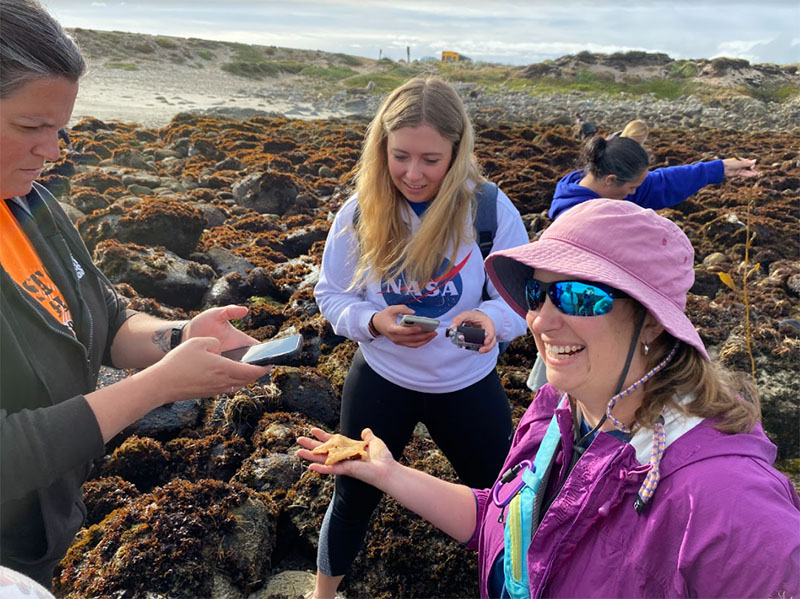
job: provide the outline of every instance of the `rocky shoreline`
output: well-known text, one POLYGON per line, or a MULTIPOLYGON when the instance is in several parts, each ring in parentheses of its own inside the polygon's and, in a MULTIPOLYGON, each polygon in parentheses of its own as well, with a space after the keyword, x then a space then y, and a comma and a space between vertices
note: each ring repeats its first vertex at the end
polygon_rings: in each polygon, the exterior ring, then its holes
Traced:
MULTIPOLYGON (((713 129, 747 131, 787 131, 800 132, 800 103, 783 103, 765 102, 745 97, 737 97, 719 100, 710 105, 692 96, 672 101, 649 96, 633 98, 617 98, 592 96, 581 92, 535 96, 522 92, 510 92, 503 94, 476 94, 471 85, 457 85, 462 91, 462 96, 472 120, 493 123, 521 123, 540 122, 551 125, 572 125, 576 113, 582 114, 605 132, 612 133, 634 118, 644 119, 652 128, 678 128, 705 127, 713 129)), ((338 92, 327 100, 305 99, 300 91, 273 95, 282 96, 281 102, 292 107, 283 111, 242 108, 234 106, 216 107, 197 110, 202 114, 235 118, 249 118, 253 116, 286 116, 292 118, 372 118, 383 98, 376 96, 353 98, 345 92, 338 92)))
MULTIPOLYGON (((705 128, 751 132, 763 131, 800 133, 800 96, 792 102, 767 102, 744 96, 734 96, 704 101, 692 95, 673 100, 659 99, 653 94, 642 96, 605 96, 577 91, 535 96, 524 92, 484 93, 474 84, 456 84, 472 120, 493 123, 528 123, 539 122, 551 125, 572 125, 576 113, 580 113, 606 133, 616 131, 633 119, 644 119, 652 128, 705 128)), ((372 119, 384 96, 368 94, 355 96, 347 91, 338 91, 327 97, 300 89, 258 88, 244 89, 224 102, 220 101, 216 105, 197 108, 184 98, 188 94, 156 94, 161 106, 152 112, 140 107, 125 120, 149 126, 164 126, 177 112, 186 112, 245 120, 254 116, 298 118, 302 119, 357 118, 372 119)), ((95 107, 94 113, 105 119, 120 120, 118 108, 102 110, 95 107)), ((85 112, 79 104, 76 114, 85 112)))
MULTIPOLYGON (((366 123, 364 116, 323 120, 258 116, 245 120, 181 113, 163 127, 146 127, 88 118, 70 128, 75 150, 54 164, 42 178, 76 223, 96 261, 133 308, 167 318, 184 318, 206 307, 234 302, 251 309, 240 326, 259 339, 297 331, 307 339, 302 355, 290 366, 276 368, 271 377, 233 395, 200 398, 157 410, 113 439, 85 487, 88 520, 57 572, 55 586, 58 597, 198 597, 262 599, 297 596, 277 583, 296 571, 313 572, 318 530, 332 490, 332 480, 307 471, 295 455, 295 438, 315 425, 334 430, 338 423, 340 390, 356 344, 335 335, 318 311, 312 293, 332 216, 349 194, 366 123)), ((703 189, 696 196, 663 213, 683 226, 696 248, 696 279, 687 309, 712 355, 732 369, 751 372, 741 283, 748 272, 749 333, 767 433, 777 443, 783 466, 794 469, 800 459, 800 386, 796 374, 800 335, 800 206, 800 168, 796 132, 686 126, 657 119, 658 102, 640 99, 640 105, 609 107, 608 120, 652 108, 654 125, 648 144, 655 167, 736 154, 758 157, 763 176, 757 180, 737 180, 703 189), (729 273, 736 289, 725 287, 717 273, 729 273)), ((477 597, 476 557, 390 500, 383 499, 365 546, 342 589, 347 597, 477 597)), ((463 92, 475 114, 479 162, 519 208, 532 239, 549 224, 546 212, 556 181, 575 164, 580 149, 570 126, 528 116, 524 124, 508 116, 522 114, 509 99, 508 114, 493 110, 493 99, 465 86, 463 92)), ((534 358, 529 338, 519 338, 503 356, 498 367, 517 420, 531 401, 524 382, 534 358)), ((404 462, 455 481, 455 474, 421 427, 402 458, 404 462)), ((588 113, 604 128, 607 124, 583 104, 588 98, 569 95, 541 110, 588 113)), ((368 115, 374 98, 361 97, 368 115)))

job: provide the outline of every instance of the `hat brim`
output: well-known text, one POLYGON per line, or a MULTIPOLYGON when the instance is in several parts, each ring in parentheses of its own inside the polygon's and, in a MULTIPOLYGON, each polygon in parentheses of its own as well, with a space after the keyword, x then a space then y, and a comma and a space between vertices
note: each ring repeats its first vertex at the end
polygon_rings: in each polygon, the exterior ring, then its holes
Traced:
POLYGON ((603 283, 626 293, 644 306, 670 334, 694 347, 708 360, 709 356, 694 326, 685 314, 684 307, 678 305, 635 275, 619 267, 585 247, 579 247, 561 239, 544 238, 532 243, 491 254, 485 262, 487 274, 497 290, 514 311, 524 318, 528 312, 525 297, 525 279, 532 277, 534 269, 542 269, 579 279, 603 283))

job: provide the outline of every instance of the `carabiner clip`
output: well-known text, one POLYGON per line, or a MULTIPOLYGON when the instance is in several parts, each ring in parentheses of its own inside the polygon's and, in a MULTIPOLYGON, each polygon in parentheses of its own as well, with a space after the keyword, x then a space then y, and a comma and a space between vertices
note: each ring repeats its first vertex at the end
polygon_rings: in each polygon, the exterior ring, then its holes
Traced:
POLYGON ((522 488, 525 484, 524 480, 521 478, 505 499, 501 501, 499 497, 500 488, 514 479, 523 467, 529 468, 531 472, 535 472, 535 467, 530 460, 523 460, 518 464, 505 472, 498 482, 492 487, 492 500, 495 505, 501 509, 505 508, 522 488))

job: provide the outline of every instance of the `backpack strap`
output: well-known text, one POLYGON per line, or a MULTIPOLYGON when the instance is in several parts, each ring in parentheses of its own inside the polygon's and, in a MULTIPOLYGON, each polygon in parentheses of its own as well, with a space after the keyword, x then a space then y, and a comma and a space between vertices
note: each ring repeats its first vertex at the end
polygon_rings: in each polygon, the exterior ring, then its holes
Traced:
MULTIPOLYGON (((492 250, 497 228, 497 202, 498 188, 496 184, 486 181, 476 195, 477 209, 474 224, 477 236, 477 240, 483 260, 485 260, 492 250)), ((481 301, 487 301, 491 299, 488 290, 488 276, 486 273, 482 291, 481 301)), ((509 342, 499 342, 498 346, 500 354, 504 353, 510 344, 509 342)))
POLYGON ((486 181, 476 195, 477 205, 477 210, 474 222, 474 227, 476 231, 478 244, 484 261, 491 251, 497 228, 497 205, 496 200, 498 192, 498 188, 496 184, 486 181))
MULTIPOLYGON (((483 259, 485 260, 491 251, 497 228, 497 198, 498 188, 496 184, 486 181, 476 195, 477 205, 477 210, 473 225, 476 231, 478 245, 483 259)), ((490 299, 487 286, 489 277, 485 277, 482 293, 482 301, 486 301, 490 299)))

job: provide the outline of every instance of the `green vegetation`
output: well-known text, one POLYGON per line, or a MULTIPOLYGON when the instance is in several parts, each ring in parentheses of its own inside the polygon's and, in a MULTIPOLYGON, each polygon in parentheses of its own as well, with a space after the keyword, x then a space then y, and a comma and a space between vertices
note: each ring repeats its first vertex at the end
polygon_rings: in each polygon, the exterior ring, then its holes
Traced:
POLYGON ((115 62, 106 62, 105 66, 109 68, 126 70, 127 71, 135 71, 139 70, 139 66, 133 63, 115 62))
POLYGON ((333 55, 341 60, 346 64, 352 67, 359 66, 361 63, 361 59, 355 56, 342 53, 336 53, 333 55))
POLYGON ((301 63, 290 61, 266 61, 266 55, 274 55, 276 48, 272 47, 265 48, 263 53, 255 47, 238 43, 226 43, 234 49, 234 54, 231 61, 222 65, 222 69, 232 74, 248 78, 259 79, 265 77, 273 77, 280 73, 298 73, 306 66, 301 63))
POLYGON ((376 87, 373 93, 378 94, 382 94, 387 93, 410 78, 423 73, 423 67, 418 65, 407 65, 404 63, 396 63, 388 59, 382 59, 378 64, 382 66, 384 70, 346 78, 342 83, 348 87, 365 87, 371 81, 375 81, 376 87))
POLYGON ((282 73, 291 74, 296 74, 300 73, 307 68, 303 63, 292 61, 269 61, 261 59, 256 61, 235 60, 231 62, 223 64, 222 69, 235 75, 251 78, 259 79, 265 77, 274 77, 282 73))
POLYGON ((693 93, 696 87, 694 83, 685 79, 653 79, 647 80, 631 79, 623 81, 614 81, 613 78, 600 76, 588 71, 581 71, 573 78, 559 78, 539 77, 531 80, 535 94, 562 93, 573 91, 613 95, 624 93, 635 96, 653 94, 656 98, 672 100, 693 93))
POLYGON ((228 45, 235 49, 233 61, 257 63, 265 60, 264 55, 254 47, 246 44, 228 42, 228 45))
POLYGON ((450 81, 455 81, 470 82, 482 85, 490 89, 506 82, 512 74, 513 67, 477 62, 469 63, 438 63, 438 69, 441 76, 450 81))
POLYGON ((318 67, 316 66, 307 66, 300 71, 300 74, 309 78, 320 79, 333 82, 357 75, 357 71, 349 67, 341 66, 318 67))
POLYGON ((698 72, 698 68, 696 64, 690 61, 684 60, 677 60, 667 65, 667 71, 670 76, 682 78, 690 78, 696 76, 698 72))
POLYGON ((276 61, 271 63, 275 66, 280 73, 297 74, 304 70, 306 67, 306 65, 300 62, 292 61, 276 61))
POLYGON ((785 84, 780 86, 765 86, 754 88, 740 88, 741 93, 748 95, 758 100, 765 102, 783 102, 792 99, 800 94, 800 87, 790 84, 785 84))
POLYGON ((148 42, 142 42, 140 43, 134 44, 133 49, 140 53, 147 54, 151 54, 155 52, 155 48, 148 42))
POLYGON ((173 40, 169 38, 161 36, 157 36, 154 40, 156 44, 163 48, 170 49, 175 49, 179 47, 179 44, 173 40))
POLYGON ((711 60, 711 65, 717 72, 729 69, 742 69, 750 66, 749 60, 725 57, 724 57, 718 57, 711 60))
POLYGON ((260 79, 266 77, 274 77, 277 73, 277 69, 271 63, 265 62, 249 62, 235 60, 221 65, 222 70, 238 76, 254 79, 260 79))
POLYGON ((73 33, 88 56, 105 62, 107 67, 135 71, 154 60, 163 60, 199 69, 218 58, 227 57, 223 70, 237 76, 259 80, 289 75, 304 77, 303 85, 323 93, 354 87, 364 87, 372 80, 376 86, 372 94, 384 95, 413 76, 436 73, 448 81, 471 84, 484 94, 515 92, 540 95, 580 92, 588 94, 643 96, 650 95, 659 99, 672 100, 691 94, 703 102, 718 103, 726 99, 745 96, 764 102, 784 103, 800 96, 800 87, 790 77, 796 76, 799 65, 754 65, 764 76, 742 81, 738 87, 720 85, 712 76, 724 77, 728 72, 752 67, 747 60, 720 57, 710 60, 671 60, 665 55, 652 55, 639 51, 604 55, 582 52, 572 57, 533 64, 522 67, 473 61, 445 63, 436 60, 407 62, 383 58, 377 61, 347 54, 251 45, 229 42, 216 42, 194 38, 184 40, 169 37, 98 31, 74 28, 73 33), (631 74, 640 70, 624 68, 634 65, 663 69, 663 76, 646 79, 631 74), (575 68, 576 63, 584 69, 570 76, 561 74, 575 68), (713 78, 705 83, 708 74, 713 78))

